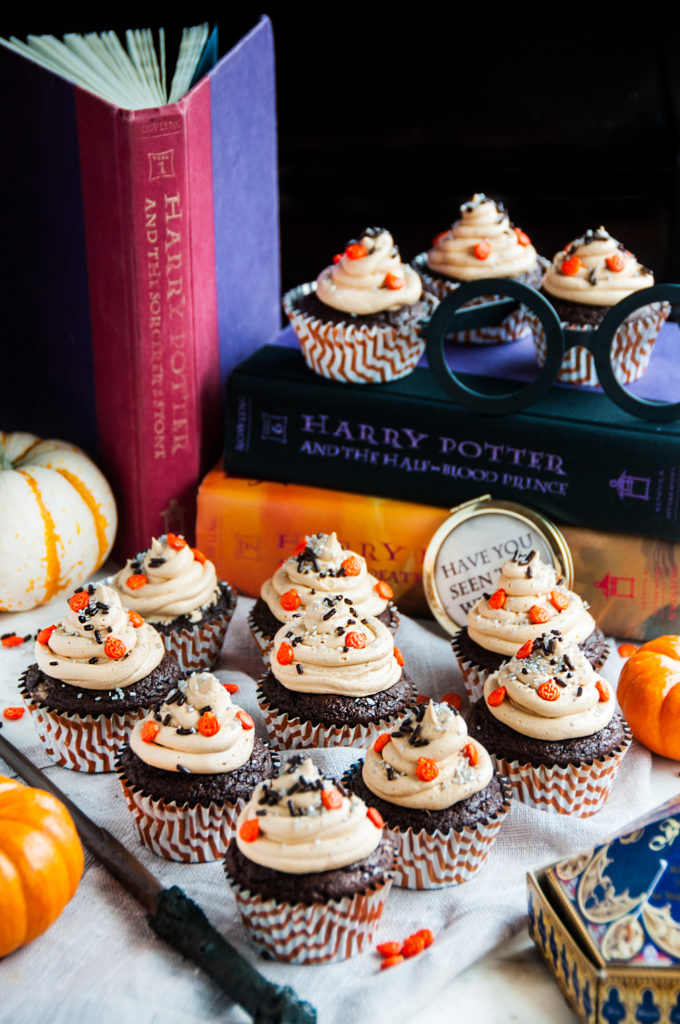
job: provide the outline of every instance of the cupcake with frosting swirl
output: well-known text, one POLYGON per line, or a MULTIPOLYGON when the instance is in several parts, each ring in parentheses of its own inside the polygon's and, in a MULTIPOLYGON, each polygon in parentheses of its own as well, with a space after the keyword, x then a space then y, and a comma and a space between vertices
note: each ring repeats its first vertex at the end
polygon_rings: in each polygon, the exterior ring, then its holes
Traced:
POLYGON ((35 647, 36 662, 27 669, 20 683, 24 698, 48 754, 59 764, 82 771, 112 771, 117 750, 127 739, 135 723, 177 683, 180 677, 180 669, 175 656, 166 652, 159 634, 137 614, 124 608, 116 591, 105 584, 89 585, 75 590, 69 600, 67 612, 57 624, 47 626, 38 632, 35 647))
MULTIPOLYGON (((504 204, 478 192, 460 207, 460 216, 451 227, 436 236, 430 249, 416 257, 413 265, 420 274, 425 288, 442 301, 463 283, 494 278, 504 278, 539 288, 548 261, 538 255, 526 232, 510 223, 504 204)), ((500 324, 456 333, 450 337, 457 342, 480 344, 506 343, 518 340, 528 326, 522 309, 518 309, 500 324)), ((476 298, 471 304, 482 304, 498 296, 476 298)))
POLYGON ((239 689, 235 684, 223 684, 211 672, 198 672, 181 681, 156 709, 135 725, 128 744, 120 753, 116 766, 127 802, 135 821, 141 842, 159 856, 187 862, 202 862, 221 858, 234 834, 238 814, 258 783, 274 774, 275 768, 271 753, 255 735, 253 718, 231 700, 230 692, 239 689))
POLYGON ((348 787, 364 799, 374 802, 395 842, 397 851, 395 884, 408 888, 435 888, 465 882, 480 868, 487 856, 510 805, 510 792, 507 783, 494 770, 491 759, 482 745, 469 736, 464 719, 448 705, 430 702, 409 710, 389 732, 381 734, 367 750, 364 761, 355 765, 346 778, 348 787))
POLYGON ((310 758, 297 755, 290 759, 277 777, 259 784, 238 819, 237 834, 227 851, 225 869, 249 937, 258 951, 289 963, 325 963, 345 959, 367 949, 377 928, 393 875, 394 849, 391 840, 384 835, 381 815, 335 780, 323 777, 310 758))
MULTIPOLYGON (((555 308, 564 328, 576 330, 597 328, 611 309, 623 298, 654 285, 654 276, 651 270, 641 265, 633 255, 602 226, 595 230, 591 229, 569 243, 555 255, 543 279, 542 292, 555 308)), ((657 336, 670 311, 669 303, 658 302, 635 309, 621 324, 612 343, 611 360, 616 378, 622 383, 629 383, 640 378, 647 368, 657 336)), ((584 385, 597 385, 598 379, 592 354, 582 346, 575 346, 565 353, 559 375, 559 380, 584 385)), ((545 336, 537 320, 534 325, 534 337, 539 365, 543 365, 546 357, 545 336)))
POLYGON ((564 638, 557 629, 543 634, 529 643, 485 681, 482 698, 473 705, 468 718, 468 731, 495 755, 499 770, 506 775, 519 799, 543 810, 587 816, 599 810, 608 795, 620 762, 632 739, 628 726, 616 706, 615 689, 597 673, 579 648, 564 638))
POLYGON ((301 617, 282 626, 275 636, 270 658, 270 669, 258 685, 258 699, 272 743, 280 747, 340 746, 365 743, 389 726, 414 700, 413 684, 403 667, 404 660, 387 627, 376 617, 363 616, 350 597, 340 594, 320 594, 314 596, 301 617))
POLYGON ((167 650, 175 654, 183 670, 187 672, 213 668, 219 659, 227 628, 236 607, 236 595, 226 582, 218 580, 214 564, 199 550, 190 546, 184 537, 178 534, 169 533, 152 540, 150 547, 133 558, 113 577, 111 583, 120 594, 124 605, 140 615, 157 629, 167 650))
POLYGON ((315 282, 297 287, 284 296, 283 307, 296 333, 308 366, 315 372, 329 379, 357 383, 373 383, 399 379, 414 369, 424 350, 424 342, 420 336, 421 327, 436 305, 434 298, 423 292, 420 276, 403 261, 390 233, 383 228, 368 228, 359 239, 352 239, 320 274, 315 282))
POLYGON ((486 678, 525 645, 536 639, 547 629, 558 629, 565 638, 579 646, 595 668, 601 668, 610 652, 605 639, 580 596, 567 588, 563 579, 558 577, 554 567, 542 561, 537 552, 533 550, 524 554, 518 552, 503 565, 495 592, 484 594, 468 613, 467 624, 454 636, 452 643, 470 700, 479 699, 486 678))
POLYGON ((263 583, 259 596, 247 619, 253 636, 265 657, 269 652, 275 635, 282 625, 296 622, 303 616, 308 606, 319 596, 341 594, 348 598, 360 617, 368 615, 378 617, 391 631, 396 631, 399 619, 398 611, 392 602, 393 592, 389 584, 376 578, 368 571, 366 560, 360 555, 344 547, 334 533, 320 533, 302 537, 293 554, 282 563, 273 575, 263 583))

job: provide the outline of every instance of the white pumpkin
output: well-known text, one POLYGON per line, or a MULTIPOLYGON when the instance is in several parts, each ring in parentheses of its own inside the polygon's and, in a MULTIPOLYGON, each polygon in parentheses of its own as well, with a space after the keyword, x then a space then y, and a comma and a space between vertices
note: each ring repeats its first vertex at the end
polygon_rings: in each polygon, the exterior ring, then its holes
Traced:
POLYGON ((30 433, 5 433, 0 430, 0 611, 27 610, 49 601, 62 591, 73 588, 85 580, 104 562, 112 547, 117 524, 115 499, 104 476, 83 451, 66 441, 40 439, 30 433))

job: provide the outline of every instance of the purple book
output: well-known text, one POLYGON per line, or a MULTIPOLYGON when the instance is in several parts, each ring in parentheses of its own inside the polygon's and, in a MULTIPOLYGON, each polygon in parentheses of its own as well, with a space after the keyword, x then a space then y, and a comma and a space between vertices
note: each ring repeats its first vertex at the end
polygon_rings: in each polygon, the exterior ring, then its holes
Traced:
POLYGON ((147 546, 151 536, 172 530, 193 536, 196 487, 203 472, 214 462, 221 443, 223 382, 235 364, 277 334, 280 324, 277 160, 273 40, 270 22, 265 17, 176 104, 139 111, 123 110, 4 48, 0 50, 0 81, 5 99, 5 113, 4 216, 5 354, 0 383, 0 428, 68 439, 95 457, 114 488, 121 516, 116 552, 126 557, 147 546))

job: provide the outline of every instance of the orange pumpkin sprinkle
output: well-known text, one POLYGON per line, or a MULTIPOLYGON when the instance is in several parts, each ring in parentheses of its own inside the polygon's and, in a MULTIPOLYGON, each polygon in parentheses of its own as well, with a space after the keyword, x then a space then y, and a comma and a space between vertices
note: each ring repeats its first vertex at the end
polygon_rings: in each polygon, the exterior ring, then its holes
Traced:
POLYGON ((125 582, 128 589, 135 590, 140 588, 147 584, 148 580, 144 574, 133 574, 127 578, 125 582))
POLYGON ((416 772, 417 776, 421 781, 428 782, 434 781, 439 776, 439 768, 436 760, 424 757, 419 757, 416 766, 416 772))
POLYGON ((239 719, 244 730, 249 730, 254 728, 254 721, 248 712, 241 709, 236 713, 235 717, 239 719))
POLYGON ((506 591, 502 588, 500 588, 488 598, 489 607, 493 609, 501 609, 505 606, 507 597, 506 591))
POLYGON ((206 737, 210 737, 216 735, 220 730, 220 724, 216 715, 212 712, 206 710, 201 716, 198 723, 198 730, 200 734, 206 737))
POLYGON ((569 599, 565 594, 557 590, 552 590, 550 596, 550 600, 554 608, 559 611, 565 610, 569 605, 569 599))
POLYGON ((352 555, 342 561, 341 567, 346 577, 352 577, 360 575, 361 571, 361 563, 358 557, 354 555, 352 555))
POLYGON ((492 690, 487 699, 487 704, 492 707, 498 706, 506 699, 506 688, 502 686, 492 690))
POLYGON ((618 646, 618 651, 619 655, 623 658, 628 658, 635 654, 638 649, 637 646, 631 643, 625 643, 618 646))
POLYGON ((104 645, 104 652, 109 659, 114 660, 120 660, 126 653, 126 647, 122 640, 113 636, 108 636, 104 645))
POLYGON ((479 758, 478 751, 474 744, 468 743, 463 747, 462 752, 466 757, 470 765, 474 767, 478 764, 479 758))
POLYGON ((399 275, 389 272, 385 276, 384 285, 387 289, 394 290, 400 290, 404 285, 404 278, 399 275))
POLYGON ((515 657, 519 659, 524 659, 530 656, 532 652, 533 648, 533 640, 529 639, 523 644, 521 646, 516 653, 515 657))
POLYGON ((391 735, 388 733, 383 733, 378 736, 375 741, 373 745, 373 749, 375 753, 380 753, 391 739, 391 735))
POLYGON ((4 637, 1 642, 3 646, 9 648, 18 646, 24 643, 24 637, 16 634, 11 634, 11 635, 4 637))
POLYGON ((187 541, 182 535, 178 535, 174 533, 168 533, 166 538, 168 546, 175 550, 180 550, 187 546, 187 541))
POLYGON ((3 709, 3 717, 9 721, 22 719, 26 709, 23 707, 11 706, 13 707, 7 707, 3 709))
POLYGON ((207 561, 207 557, 200 549, 192 547, 191 550, 195 560, 201 564, 205 564, 207 561))
POLYGON ((245 842, 253 842, 258 838, 260 831, 260 825, 257 818, 244 821, 240 827, 239 832, 239 837, 245 842))
POLYGON ((441 701, 450 705, 456 710, 460 710, 462 706, 462 698, 457 692, 450 692, 442 696, 441 701))
POLYGON ((281 595, 280 602, 282 608, 287 611, 296 611, 300 606, 301 601, 296 589, 290 589, 281 595))
POLYGON ((322 790, 321 795, 322 804, 327 810, 339 809, 343 804, 343 798, 339 791, 334 789, 329 790, 322 790))
POLYGON ((394 656, 397 663, 400 667, 403 667, 405 663, 403 654, 399 648, 395 646, 394 651, 394 656))
POLYGON ((350 648, 357 649, 364 649, 366 646, 367 639, 365 634, 354 631, 350 631, 345 636, 345 645, 350 648))
POLYGON ((386 600, 392 600, 394 593, 393 589, 387 581, 380 580, 375 584, 375 589, 379 597, 386 600))
POLYGON ((141 738, 144 743, 152 743, 160 731, 160 728, 159 724, 153 721, 145 721, 141 730, 141 738))
POLYGON ((144 620, 140 614, 133 610, 128 610, 128 618, 131 624, 135 628, 140 628, 144 624, 144 620))
POLYGON ((238 692, 239 688, 238 684, 228 683, 224 683, 223 685, 225 689, 229 694, 233 694, 238 692))
POLYGON ((598 679, 596 682, 596 686, 599 696, 599 702, 607 702, 610 698, 610 692, 607 686, 602 682, 604 681, 598 679))
POLYGON ((529 618, 532 623, 537 624, 543 624, 549 622, 551 617, 549 612, 545 609, 537 605, 532 605, 529 611, 529 618))
POLYGON ((57 628, 54 624, 40 630, 37 635, 37 639, 39 643, 47 645, 51 636, 53 631, 57 628))
POLYGON ((71 610, 77 613, 87 607, 89 603, 89 594, 85 591, 78 591, 72 595, 68 603, 71 610))
POLYGON ((374 807, 369 807, 367 810, 367 816, 372 823, 376 828, 381 829, 384 827, 384 821, 379 811, 374 807))
POLYGON ((544 700, 550 702, 556 701, 560 695, 560 690, 556 683, 551 678, 538 686, 538 695, 544 700))
POLYGON ((280 665, 285 666, 291 664, 294 659, 294 652, 292 646, 284 640, 280 645, 277 652, 277 661, 280 665))

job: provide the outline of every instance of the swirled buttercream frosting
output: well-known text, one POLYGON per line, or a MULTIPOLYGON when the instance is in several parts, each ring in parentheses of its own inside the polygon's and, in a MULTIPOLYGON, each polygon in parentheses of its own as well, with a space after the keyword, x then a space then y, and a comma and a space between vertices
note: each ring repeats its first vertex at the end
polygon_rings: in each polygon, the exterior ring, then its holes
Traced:
POLYGON ((322 302, 335 309, 354 315, 371 315, 400 309, 416 302, 420 297, 422 290, 421 279, 412 268, 402 262, 399 252, 389 231, 378 228, 368 228, 359 241, 351 241, 333 264, 325 268, 317 279, 317 295, 322 302))
POLYGON ((189 546, 182 536, 170 533, 153 540, 149 549, 136 555, 113 579, 113 585, 120 593, 126 606, 153 622, 168 622, 182 614, 196 622, 202 617, 202 610, 216 602, 219 597, 218 583, 214 564, 189 546))
POLYGON ((448 706, 431 702, 408 712, 385 742, 381 738, 367 751, 362 771, 364 783, 377 796, 395 805, 426 810, 443 810, 484 789, 492 779, 493 769, 490 757, 482 745, 468 736, 465 720, 448 706))
POLYGON ((295 874, 325 871, 347 866, 368 856, 376 849, 382 838, 382 825, 374 823, 381 820, 369 814, 363 801, 332 780, 322 777, 311 759, 295 755, 276 778, 267 780, 257 785, 250 800, 239 816, 236 842, 243 855, 258 864, 280 871, 295 874))
POLYGON ((130 745, 135 754, 148 765, 168 771, 213 774, 228 772, 238 768, 247 762, 253 750, 255 732, 251 718, 232 702, 228 692, 211 672, 198 672, 191 675, 174 690, 160 707, 143 721, 136 723, 130 739, 130 745))
POLYGON ((524 555, 516 553, 512 560, 504 562, 495 593, 486 595, 468 612, 467 625, 469 637, 483 648, 510 657, 527 641, 537 639, 546 629, 557 628, 564 638, 575 644, 580 643, 593 632, 595 623, 580 597, 566 588, 562 581, 558 582, 555 569, 542 561, 534 550, 524 555))
POLYGON ((537 253, 526 233, 512 225, 502 204, 488 198, 482 193, 473 195, 471 200, 460 207, 460 217, 449 230, 438 235, 427 255, 427 262, 431 270, 460 281, 470 281, 494 277, 517 277, 535 267, 537 260, 537 253))
POLYGON ((598 675, 578 647, 565 641, 558 631, 545 633, 532 643, 530 652, 524 657, 515 656, 487 679, 484 686, 484 696, 489 712, 499 721, 519 733, 540 740, 557 741, 592 735, 606 726, 614 716, 616 705, 614 692, 607 682, 598 675))
POLYGON ((598 306, 613 306, 626 296, 654 284, 654 276, 650 270, 642 266, 630 252, 607 232, 603 226, 595 230, 590 229, 582 236, 576 239, 555 255, 543 281, 543 289, 550 295, 563 300, 598 306))
POLYGON ((154 628, 141 620, 134 626, 127 609, 122 606, 120 595, 112 587, 102 584, 77 590, 69 600, 68 612, 56 626, 39 632, 35 647, 36 662, 43 673, 66 683, 94 690, 110 690, 129 686, 150 674, 160 663, 164 655, 164 644, 154 628))
POLYGON ((270 660, 272 672, 280 683, 289 690, 304 693, 335 694, 350 697, 358 697, 379 693, 394 685, 401 676, 401 668, 397 661, 393 639, 389 630, 375 617, 360 617, 351 599, 340 595, 316 595, 306 607, 304 616, 300 620, 283 626, 276 634, 270 660))
POLYGON ((261 596, 274 616, 281 622, 294 622, 300 619, 307 606, 319 596, 341 594, 350 600, 359 617, 380 615, 387 607, 389 598, 380 596, 379 589, 391 594, 392 590, 367 571, 365 558, 343 547, 335 534, 318 533, 303 538, 294 552, 261 588, 261 596))

